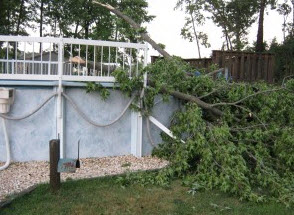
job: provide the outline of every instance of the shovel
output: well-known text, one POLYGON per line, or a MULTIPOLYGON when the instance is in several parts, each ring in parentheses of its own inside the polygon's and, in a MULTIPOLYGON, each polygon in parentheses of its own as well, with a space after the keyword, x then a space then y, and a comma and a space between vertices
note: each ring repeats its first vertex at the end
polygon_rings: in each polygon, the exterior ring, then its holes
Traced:
POLYGON ((80 141, 79 139, 78 144, 78 158, 76 162, 76 168, 80 168, 80 164, 79 155, 80 141))

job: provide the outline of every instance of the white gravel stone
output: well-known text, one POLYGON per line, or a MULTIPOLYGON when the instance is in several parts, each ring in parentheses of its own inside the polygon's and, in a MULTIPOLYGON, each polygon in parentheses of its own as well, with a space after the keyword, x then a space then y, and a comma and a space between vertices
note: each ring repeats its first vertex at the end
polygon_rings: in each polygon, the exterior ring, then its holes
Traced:
MULTIPOLYGON (((93 178, 102 176, 111 175, 121 174, 127 171, 150 170, 159 169, 164 167, 169 164, 167 161, 161 160, 157 158, 148 156, 147 157, 137 158, 133 156, 122 156, 118 157, 92 158, 81 159, 81 168, 77 169, 76 173, 61 173, 61 180, 64 181, 68 179, 76 179, 93 178)), ((30 187, 41 183, 45 183, 49 182, 49 162, 40 161, 33 161, 31 162, 15 162, 10 165, 6 170, 0 171, 0 202, 2 201, 9 195, 20 192, 30 187)), ((4 165, 0 162, 0 166, 4 165)))

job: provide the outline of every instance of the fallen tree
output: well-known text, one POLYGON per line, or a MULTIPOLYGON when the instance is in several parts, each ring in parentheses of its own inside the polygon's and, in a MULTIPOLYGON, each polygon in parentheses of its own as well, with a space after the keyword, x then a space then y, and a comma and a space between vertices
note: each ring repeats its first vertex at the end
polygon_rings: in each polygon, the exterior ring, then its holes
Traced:
MULTIPOLYGON (((132 182, 167 185, 173 177, 182 178, 183 182, 191 186, 191 193, 196 193, 200 190, 218 189, 238 195, 242 199, 258 202, 273 200, 292 206, 294 202, 294 90, 294 81, 290 80, 281 87, 264 83, 228 83, 224 78, 213 79, 214 69, 208 74, 203 73, 200 77, 186 76, 187 72, 193 72, 192 68, 180 59, 171 57, 156 46, 151 45, 164 54, 165 59, 160 60, 144 69, 139 76, 132 79, 128 79, 128 74, 122 70, 116 70, 114 74, 116 79, 120 84, 120 89, 129 95, 136 91, 140 91, 144 88, 143 83, 143 73, 148 72, 149 81, 142 101, 143 106, 139 110, 145 115, 149 115, 152 111, 155 96, 160 94, 165 98, 171 95, 182 101, 182 108, 173 117, 170 128, 178 140, 174 140, 163 134, 163 142, 154 150, 154 154, 170 161, 170 166, 155 173, 145 173, 131 177, 132 182)), ((137 29, 141 28, 121 12, 109 5, 96 2, 125 20, 137 29)), ((143 39, 147 37, 148 41, 154 41, 145 33, 140 33, 143 39)))
POLYGON ((98 1, 94 1, 92 2, 103 7, 117 15, 117 16, 121 18, 131 25, 133 28, 139 32, 143 40, 144 40, 147 42, 156 50, 166 58, 171 58, 171 55, 168 53, 163 49, 150 37, 148 35, 143 28, 129 17, 124 14, 120 11, 109 4, 104 4, 98 1))
MULTIPOLYGON (((180 99, 186 100, 197 103, 200 107, 209 110, 213 113, 218 116, 222 116, 223 114, 221 111, 208 104, 204 102, 200 99, 194 96, 185 94, 178 91, 173 91, 168 93, 180 99)), ((142 30, 141 26, 134 21, 129 17, 123 14, 122 12, 108 4, 104 4, 100 2, 96 1, 93 1, 94 3, 99 5, 107 9, 115 14, 119 17, 123 19, 128 23, 135 29, 138 31, 142 30)), ((167 59, 171 59, 171 55, 161 48, 162 47, 155 42, 155 41, 150 38, 146 32, 140 32, 140 34, 143 40, 147 41, 150 45, 167 59)), ((162 87, 161 91, 165 93, 167 93, 167 89, 163 87, 162 87)), ((215 72, 211 73, 214 74, 214 73, 215 72)))

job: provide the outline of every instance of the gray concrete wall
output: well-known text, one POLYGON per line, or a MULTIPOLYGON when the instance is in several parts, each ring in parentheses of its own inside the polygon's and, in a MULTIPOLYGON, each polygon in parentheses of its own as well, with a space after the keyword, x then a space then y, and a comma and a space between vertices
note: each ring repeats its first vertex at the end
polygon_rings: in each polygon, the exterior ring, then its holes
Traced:
MULTIPOLYGON (((34 115, 27 119, 19 121, 6 121, 7 128, 10 141, 12 155, 12 159, 16 161, 43 160, 48 160, 48 140, 56 138, 56 121, 55 112, 56 108, 54 98, 50 102, 34 115)), ((28 113, 40 104, 54 92, 52 88, 39 88, 16 87, 16 92, 15 101, 11 108, 10 116, 22 116, 28 113)), ((6 151, 2 124, 1 122, 0 133, 0 161, 6 161, 6 151)))
MULTIPOLYGON (((91 125, 78 115, 69 103, 65 101, 65 149, 66 157, 76 158, 77 154, 77 143, 80 138, 80 154, 82 158, 89 157, 97 157, 126 155, 131 154, 131 110, 128 110, 121 120, 109 127, 105 128, 98 128, 91 125)), ((56 129, 56 99, 54 98, 35 115, 27 119, 20 121, 6 121, 11 145, 12 156, 12 160, 17 161, 48 160, 48 146, 49 140, 57 138, 56 129)), ((87 94, 84 88, 71 87, 67 87, 65 91, 91 119, 102 124, 111 121, 119 115, 130 99, 117 90, 111 90, 111 96, 104 102, 97 93, 87 94)), ((29 112, 44 101, 48 96, 54 92, 53 87, 23 87, 17 86, 15 101, 9 114, 13 116, 23 115, 29 112)), ((169 103, 159 102, 154 109, 152 115, 168 127, 172 113, 179 108, 179 102, 171 98, 169 103)), ((152 152, 152 147, 146 135, 146 123, 144 119, 143 126, 143 155, 148 155, 152 152)), ((0 161, 6 161, 5 143, 2 126, 0 128, 0 161)), ((151 129, 152 137, 155 143, 161 143, 160 130, 151 123, 151 129)))

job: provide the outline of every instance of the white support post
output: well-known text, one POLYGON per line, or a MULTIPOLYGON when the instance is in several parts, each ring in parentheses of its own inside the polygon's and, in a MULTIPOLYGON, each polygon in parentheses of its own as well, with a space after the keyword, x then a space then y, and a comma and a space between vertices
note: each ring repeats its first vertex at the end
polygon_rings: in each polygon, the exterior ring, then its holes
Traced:
POLYGON ((137 157, 142 157, 142 127, 139 126, 142 125, 142 117, 140 113, 132 111, 131 116, 131 154, 137 157))
MULTIPOLYGON (((143 134, 143 118, 141 112, 132 112, 131 119, 131 124, 132 122, 131 129, 131 154, 137 157, 142 157, 143 155, 143 149, 142 151, 143 145, 143 138, 142 140, 143 134)), ((137 104, 141 106, 139 107, 142 107, 142 99, 144 95, 144 89, 146 88, 147 84, 147 73, 145 73, 144 76, 144 88, 142 93, 141 94, 141 100, 139 104, 137 104)), ((146 42, 144 50, 144 66, 147 66, 148 52, 148 46, 146 42)))
MULTIPOLYGON (((174 139, 177 139, 177 137, 173 135, 173 133, 166 127, 155 118, 151 116, 150 115, 148 119, 145 120, 149 120, 160 129, 169 136, 174 139)), ((182 143, 186 143, 182 140, 181 141, 182 143)))
MULTIPOLYGON (((132 112, 131 117, 131 154, 137 157, 142 157, 143 155, 142 148, 142 144, 143 124, 143 118, 141 112, 132 112)), ((147 66, 148 52, 148 46, 149 45, 145 44, 144 53, 144 66, 147 66)), ((147 73, 145 73, 144 76, 144 87, 145 89, 147 85, 147 73)), ((141 100, 139 104, 141 108, 142 106, 142 99, 144 95, 144 88, 141 94, 141 100)))
POLYGON ((60 37, 60 40, 58 46, 58 86, 57 90, 58 94, 57 101, 57 116, 56 114, 57 120, 57 137, 59 137, 60 141, 60 157, 63 158, 65 157, 64 135, 64 121, 63 112, 64 106, 62 98, 62 93, 63 89, 62 85, 63 67, 63 56, 64 58, 63 50, 64 46, 62 37, 60 37))

